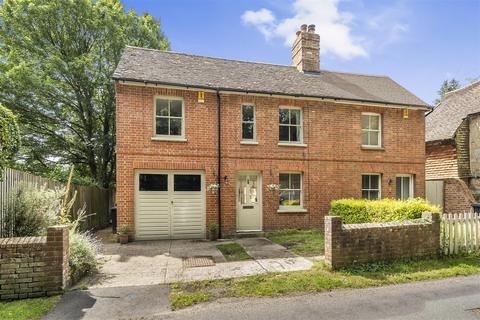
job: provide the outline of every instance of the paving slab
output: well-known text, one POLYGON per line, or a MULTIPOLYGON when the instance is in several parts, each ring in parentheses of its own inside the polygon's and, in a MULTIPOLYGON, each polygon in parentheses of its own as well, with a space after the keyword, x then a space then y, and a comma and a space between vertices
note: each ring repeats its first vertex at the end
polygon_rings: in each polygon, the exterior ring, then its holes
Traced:
POLYGON ((164 313, 170 310, 169 295, 170 291, 169 286, 153 285, 151 286, 136 286, 126 287, 104 288, 71 291, 64 294, 55 308, 47 315, 42 319, 47 320, 73 320, 82 319, 86 320, 107 319, 140 319, 153 316, 164 313))
POLYGON ((234 241, 241 245, 252 258, 257 259, 282 258, 292 258, 297 256, 290 252, 284 247, 269 240, 265 238, 241 238, 234 241))

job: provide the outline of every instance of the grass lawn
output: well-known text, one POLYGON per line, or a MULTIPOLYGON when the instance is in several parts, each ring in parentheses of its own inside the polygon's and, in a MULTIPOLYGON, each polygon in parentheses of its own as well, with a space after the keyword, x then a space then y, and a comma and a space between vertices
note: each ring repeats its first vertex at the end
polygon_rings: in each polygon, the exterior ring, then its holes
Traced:
POLYGON ((39 319, 46 314, 56 305, 60 298, 60 296, 52 296, 54 297, 49 297, 29 299, 18 300, 10 302, 0 302, 0 319, 5 320, 27 320, 39 319))
POLYGON ((224 256, 227 261, 235 261, 250 260, 252 259, 246 252, 242 246, 236 243, 230 243, 226 244, 221 244, 216 246, 219 250, 224 256))
POLYGON ((319 230, 313 230, 285 230, 274 232, 267 233, 266 237, 270 240, 285 247, 292 252, 298 255, 303 256, 315 256, 324 254, 324 234, 319 230))
POLYGON ((351 267, 336 271, 332 271, 322 262, 317 262, 311 270, 306 271, 279 273, 269 273, 253 276, 230 279, 176 283, 172 285, 171 298, 172 309, 183 308, 200 302, 211 301, 224 297, 252 297, 275 296, 298 292, 317 292, 339 288, 360 288, 443 278, 469 275, 480 273, 480 254, 460 257, 454 257, 396 262, 389 264, 374 264, 351 267))

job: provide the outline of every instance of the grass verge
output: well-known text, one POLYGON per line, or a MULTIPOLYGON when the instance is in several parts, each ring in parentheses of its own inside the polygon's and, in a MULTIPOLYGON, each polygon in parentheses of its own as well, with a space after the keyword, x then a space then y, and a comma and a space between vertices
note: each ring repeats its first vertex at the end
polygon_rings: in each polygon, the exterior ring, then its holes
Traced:
POLYGON ((465 276, 480 273, 480 254, 467 256, 393 262, 389 264, 380 263, 355 266, 332 272, 323 262, 316 263, 312 269, 307 271, 278 273, 269 273, 253 276, 230 279, 176 283, 172 285, 171 302, 172 310, 183 308, 200 302, 211 301, 224 297, 254 297, 275 296, 297 292, 317 292, 339 288, 360 288, 427 280, 439 279, 456 276, 465 276))
POLYGON ((315 256, 324 254, 324 234, 319 230, 311 229, 313 230, 284 230, 273 232, 267 233, 266 237, 270 240, 285 247, 294 253, 301 256, 315 256))
POLYGON ((60 298, 60 296, 52 296, 54 297, 49 297, 29 299, 18 300, 10 302, 0 302, 0 319, 5 320, 27 320, 39 319, 50 311, 56 305, 60 298))
POLYGON ((226 244, 221 244, 216 246, 218 249, 224 256, 227 261, 237 261, 250 260, 252 259, 247 253, 242 246, 237 243, 230 243, 226 244))

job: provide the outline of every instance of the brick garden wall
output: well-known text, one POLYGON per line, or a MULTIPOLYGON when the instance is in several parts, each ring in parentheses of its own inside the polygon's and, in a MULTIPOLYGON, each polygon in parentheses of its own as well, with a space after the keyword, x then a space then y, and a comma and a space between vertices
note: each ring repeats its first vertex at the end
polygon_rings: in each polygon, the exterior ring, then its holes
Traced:
POLYGON ((34 237, 0 238, 0 300, 8 300, 37 297, 48 295, 54 295, 62 292, 68 284, 68 266, 69 232, 67 227, 60 226, 48 227, 47 237, 34 237))
POLYGON ((401 222, 354 224, 343 225, 340 217, 330 216, 325 216, 325 259, 332 267, 336 268, 350 265, 354 263, 365 263, 379 261, 389 261, 393 260, 436 255, 439 251, 440 247, 440 218, 439 214, 425 213, 421 216, 426 222, 407 221, 401 222))

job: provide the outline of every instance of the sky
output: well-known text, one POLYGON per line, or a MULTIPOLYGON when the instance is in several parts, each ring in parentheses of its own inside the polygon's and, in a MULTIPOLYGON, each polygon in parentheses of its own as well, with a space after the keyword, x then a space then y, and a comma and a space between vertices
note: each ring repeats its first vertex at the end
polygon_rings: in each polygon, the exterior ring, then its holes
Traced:
POLYGON ((327 70, 382 75, 387 75, 429 104, 437 98, 437 92, 443 80, 456 78, 463 86, 480 77, 480 0, 282 0, 122 0, 127 9, 133 9, 139 14, 147 12, 161 21, 161 28, 171 42, 171 51, 231 59, 291 65, 291 43, 300 24, 315 24, 320 37, 321 59, 319 68, 327 70))

